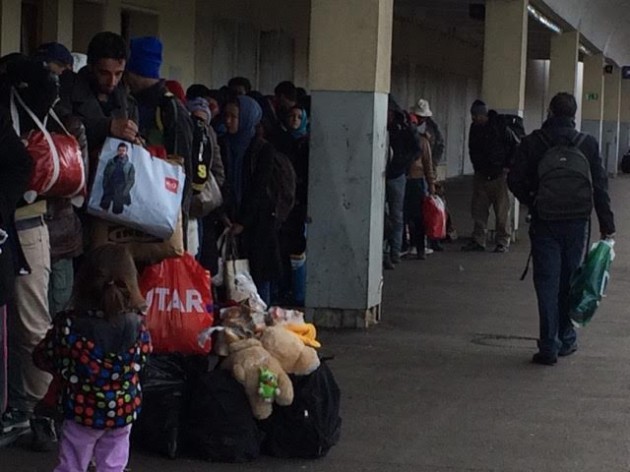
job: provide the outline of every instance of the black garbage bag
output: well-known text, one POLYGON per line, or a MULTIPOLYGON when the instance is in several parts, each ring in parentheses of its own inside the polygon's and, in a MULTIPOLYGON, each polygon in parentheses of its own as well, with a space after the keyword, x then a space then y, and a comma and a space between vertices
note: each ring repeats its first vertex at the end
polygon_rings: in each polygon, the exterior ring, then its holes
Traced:
POLYGON ((340 408, 340 390, 331 371, 326 362, 322 362, 319 368, 311 374, 306 376, 291 376, 294 388, 294 399, 293 404, 285 407, 275 405, 272 415, 267 419, 260 422, 260 426, 265 435, 262 449, 264 454, 285 458, 300 458, 311 459, 324 457, 332 447, 339 441, 341 425, 340 408))
POLYGON ((243 386, 234 379, 229 371, 216 369, 200 376, 191 383, 190 399, 187 403, 187 411, 182 425, 180 442, 184 451, 194 457, 215 462, 248 462, 256 459, 260 455, 261 434, 251 411, 243 386))
POLYGON ((132 429, 132 444, 146 450, 166 455, 171 458, 175 458, 178 451, 178 439, 180 428, 180 420, 184 399, 187 374, 186 376, 184 356, 176 354, 165 354, 163 355, 150 355, 141 374, 141 383, 143 394, 142 410, 132 429))

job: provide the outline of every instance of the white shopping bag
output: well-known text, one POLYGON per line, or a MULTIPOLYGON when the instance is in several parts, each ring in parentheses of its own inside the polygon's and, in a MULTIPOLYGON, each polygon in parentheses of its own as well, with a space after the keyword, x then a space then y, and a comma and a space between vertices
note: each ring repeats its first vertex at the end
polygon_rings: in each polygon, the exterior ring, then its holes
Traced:
POLYGON ((131 227, 162 239, 169 239, 175 231, 180 211, 185 179, 185 175, 181 166, 150 155, 148 151, 142 147, 115 138, 107 138, 100 154, 95 178, 88 203, 88 213, 109 221, 131 227))

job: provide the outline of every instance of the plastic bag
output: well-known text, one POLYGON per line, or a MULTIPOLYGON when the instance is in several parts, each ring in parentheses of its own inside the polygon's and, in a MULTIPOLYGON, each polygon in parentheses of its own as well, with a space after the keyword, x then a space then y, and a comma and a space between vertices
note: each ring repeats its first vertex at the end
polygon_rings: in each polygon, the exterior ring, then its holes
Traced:
POLYGON ((445 204, 443 200, 437 195, 426 196, 422 204, 423 206, 422 211, 426 235, 428 239, 440 240, 446 238, 446 226, 447 220, 445 204))
POLYGON ((572 275, 570 284, 569 305, 569 315, 574 324, 584 326, 591 320, 605 293, 610 277, 610 267, 615 255, 613 247, 615 242, 611 240, 602 240, 593 244, 584 262, 572 275))
POLYGON ((170 161, 151 156, 148 151, 141 147, 118 139, 107 138, 100 154, 94 181, 88 203, 88 213, 111 222, 137 229, 163 240, 168 240, 175 232, 180 213, 185 180, 185 174, 182 166, 170 161))
POLYGON ((158 264, 148 267, 144 272, 140 280, 140 288, 147 301, 148 308, 147 317, 147 327, 151 336, 155 353, 207 354, 212 348, 209 340, 203 347, 198 344, 198 333, 213 325, 212 302, 210 274, 188 253, 180 257, 167 259, 158 264))
POLYGON ((80 207, 84 204, 86 189, 86 176, 82 154, 78 141, 66 129, 52 109, 48 115, 53 118, 64 133, 52 133, 47 130, 46 125, 28 107, 14 89, 11 92, 10 106, 16 134, 20 135, 18 105, 25 110, 38 129, 27 134, 24 138, 26 142, 26 148, 33 161, 33 166, 27 190, 23 197, 28 204, 34 202, 39 195, 45 196, 70 198, 75 206, 80 207))

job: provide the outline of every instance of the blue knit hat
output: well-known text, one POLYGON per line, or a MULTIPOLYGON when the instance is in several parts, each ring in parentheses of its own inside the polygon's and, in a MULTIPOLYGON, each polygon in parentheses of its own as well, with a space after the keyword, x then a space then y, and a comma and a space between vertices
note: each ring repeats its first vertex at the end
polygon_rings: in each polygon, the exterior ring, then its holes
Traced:
POLYGON ((162 61, 162 53, 163 47, 161 42, 157 37, 145 36, 131 39, 130 46, 130 57, 127 66, 127 71, 146 78, 160 79, 160 68, 162 61))

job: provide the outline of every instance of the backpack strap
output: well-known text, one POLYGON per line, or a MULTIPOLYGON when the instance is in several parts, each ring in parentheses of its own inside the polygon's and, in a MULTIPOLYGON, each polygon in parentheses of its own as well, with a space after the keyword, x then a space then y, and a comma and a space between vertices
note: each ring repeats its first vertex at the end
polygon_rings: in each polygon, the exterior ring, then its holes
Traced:
POLYGON ((585 140, 586 140, 587 136, 586 134, 578 132, 571 141, 571 146, 578 148, 582 145, 585 140))

